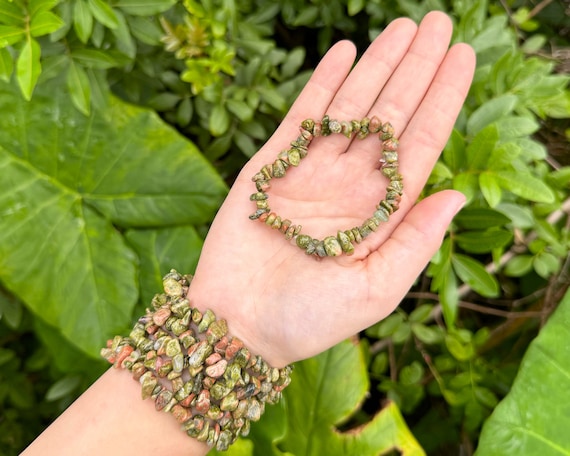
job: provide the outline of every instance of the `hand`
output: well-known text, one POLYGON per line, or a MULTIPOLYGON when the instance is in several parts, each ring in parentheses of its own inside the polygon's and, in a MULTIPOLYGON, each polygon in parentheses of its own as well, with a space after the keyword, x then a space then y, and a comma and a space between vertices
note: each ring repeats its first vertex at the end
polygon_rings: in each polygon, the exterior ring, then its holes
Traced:
MULTIPOLYGON (((447 226, 464 201, 463 196, 455 191, 445 191, 414 204, 448 138, 471 82, 475 59, 472 49, 460 43, 448 49, 452 28, 450 19, 442 13, 434 12, 427 15, 419 26, 407 19, 395 19, 371 45, 351 72, 355 57, 354 45, 345 41, 334 45, 323 59, 277 131, 243 169, 214 221, 206 240, 189 295, 194 306, 213 309, 219 318, 226 318, 232 334, 242 339, 252 352, 261 355, 275 367, 315 355, 383 318, 392 312, 440 245, 447 226), (376 115, 384 122, 391 122, 400 141, 400 172, 403 176, 404 192, 400 209, 354 250, 354 255, 319 260, 306 254, 280 233, 247 217, 256 210, 248 195, 256 191, 251 178, 265 164, 269 164, 297 137, 300 123, 307 118, 320 119, 326 114, 341 121, 376 115)), ((270 209, 304 227, 302 232, 321 239, 358 225, 372 214, 379 201, 384 198, 387 180, 378 169, 380 145, 376 134, 362 141, 334 135, 315 139, 310 145, 308 155, 297 168, 290 168, 284 179, 272 179, 269 194, 270 209)))

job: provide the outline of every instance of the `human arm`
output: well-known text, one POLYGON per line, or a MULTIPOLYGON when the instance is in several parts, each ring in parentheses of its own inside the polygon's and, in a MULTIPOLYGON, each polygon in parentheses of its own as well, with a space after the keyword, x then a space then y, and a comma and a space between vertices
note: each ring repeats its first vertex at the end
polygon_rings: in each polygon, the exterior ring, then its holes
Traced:
MULTIPOLYGON (((446 227, 462 203, 462 196, 448 190, 414 204, 448 136, 469 87, 474 64, 473 53, 465 44, 448 49, 451 30, 450 20, 440 13, 430 13, 418 27, 408 19, 395 20, 370 47, 351 72, 355 56, 354 45, 341 41, 327 53, 276 133, 242 170, 209 231, 189 294, 192 304, 202 309, 210 308, 227 321, 232 334, 242 339, 252 352, 261 355, 276 368, 315 355, 391 313, 441 243, 446 227), (404 193, 400 208, 385 225, 356 247, 355 255, 315 260, 266 227, 247 218, 253 208, 248 196, 255 191, 251 176, 269 162, 297 135, 299 123, 306 118, 320 119, 325 113, 342 120, 374 115, 391 122, 400 141, 400 171, 404 178, 404 193)), ((25 452, 26 456, 37 454, 128 454, 145 455, 206 454, 207 446, 185 436, 170 415, 156 412, 151 401, 140 401, 140 387, 123 371, 111 369, 25 452)), ((375 167, 378 157, 378 140, 372 137, 361 142, 331 137, 311 145, 310 157, 284 179, 273 183, 270 196, 273 208, 302 224, 306 232, 317 237, 360 223, 382 197, 386 181, 375 167)))

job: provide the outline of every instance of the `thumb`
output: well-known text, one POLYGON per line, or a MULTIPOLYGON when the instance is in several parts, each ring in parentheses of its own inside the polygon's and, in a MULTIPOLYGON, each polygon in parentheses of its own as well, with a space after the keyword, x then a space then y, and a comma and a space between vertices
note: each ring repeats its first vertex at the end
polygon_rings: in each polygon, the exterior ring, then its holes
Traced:
MULTIPOLYGON (((389 239, 375 252, 370 255, 368 267, 371 277, 382 277, 386 280, 371 280, 371 294, 376 297, 381 297, 384 302, 389 294, 389 302, 398 304, 440 246, 448 226, 455 215, 461 209, 465 202, 465 196, 457 191, 447 190, 430 196, 420 202, 412 208, 394 231, 389 239)), ((381 309, 384 314, 379 317, 383 318, 394 310, 392 309, 381 309)))

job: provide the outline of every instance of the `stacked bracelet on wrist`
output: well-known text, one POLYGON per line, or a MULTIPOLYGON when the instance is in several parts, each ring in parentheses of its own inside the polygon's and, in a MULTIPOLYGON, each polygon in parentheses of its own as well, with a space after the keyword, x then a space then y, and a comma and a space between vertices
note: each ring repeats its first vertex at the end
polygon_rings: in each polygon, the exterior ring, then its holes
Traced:
POLYGON ((275 403, 280 399, 282 390, 290 383, 291 366, 280 369, 270 367, 260 356, 252 356, 239 339, 227 335, 227 324, 225 320, 218 320, 210 309, 203 313, 192 307, 186 297, 191 277, 181 275, 173 270, 163 278, 164 294, 157 294, 152 301, 153 311, 147 309, 147 314, 139 319, 128 337, 117 336, 107 342, 107 347, 101 350, 101 355, 117 368, 128 369, 141 384, 143 400, 150 397, 154 400, 156 409, 172 413, 187 434, 220 450, 226 450, 239 436, 248 434, 250 422, 258 420, 263 412, 265 403, 275 403))
POLYGON ((350 255, 354 253, 354 243, 360 243, 372 232, 377 230, 380 223, 388 221, 391 214, 398 209, 403 191, 402 177, 399 173, 398 154, 398 141, 394 136, 394 129, 389 122, 383 123, 376 117, 347 121, 337 121, 326 115, 319 123, 309 118, 301 123, 300 134, 291 144, 290 149, 281 152, 273 163, 265 165, 251 178, 258 190, 249 197, 256 205, 256 211, 250 215, 250 219, 260 221, 270 227, 283 233, 288 240, 294 239, 297 246, 304 250, 306 254, 321 257, 329 256, 350 255), (334 134, 343 134, 350 139, 355 135, 359 139, 365 139, 370 133, 379 135, 381 157, 379 161, 382 174, 389 179, 385 199, 381 200, 370 218, 364 220, 362 224, 346 230, 339 230, 336 235, 332 235, 320 240, 301 233, 302 226, 294 224, 291 220, 283 219, 269 208, 268 194, 271 178, 284 178, 289 167, 297 167, 302 159, 307 156, 310 143, 316 137, 334 134))

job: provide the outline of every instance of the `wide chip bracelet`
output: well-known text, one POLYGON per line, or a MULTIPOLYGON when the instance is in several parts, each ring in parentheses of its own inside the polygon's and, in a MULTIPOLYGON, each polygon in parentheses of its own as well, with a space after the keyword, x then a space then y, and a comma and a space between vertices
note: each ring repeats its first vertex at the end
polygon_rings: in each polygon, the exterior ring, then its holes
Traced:
POLYGON ((280 369, 271 367, 259 356, 253 356, 238 338, 229 336, 226 320, 217 319, 211 310, 201 311, 192 307, 186 298, 192 277, 172 270, 163 279, 164 293, 155 295, 152 301, 153 310, 148 309, 145 315, 138 320, 128 337, 117 336, 107 342, 107 347, 101 350, 101 355, 116 367, 131 371, 134 379, 141 383, 142 399, 153 398, 156 409, 171 413, 188 435, 221 451, 226 450, 240 435, 245 436, 249 433, 250 422, 259 420, 264 411, 265 403, 273 404, 278 402, 284 389, 290 382, 291 365, 280 369))

